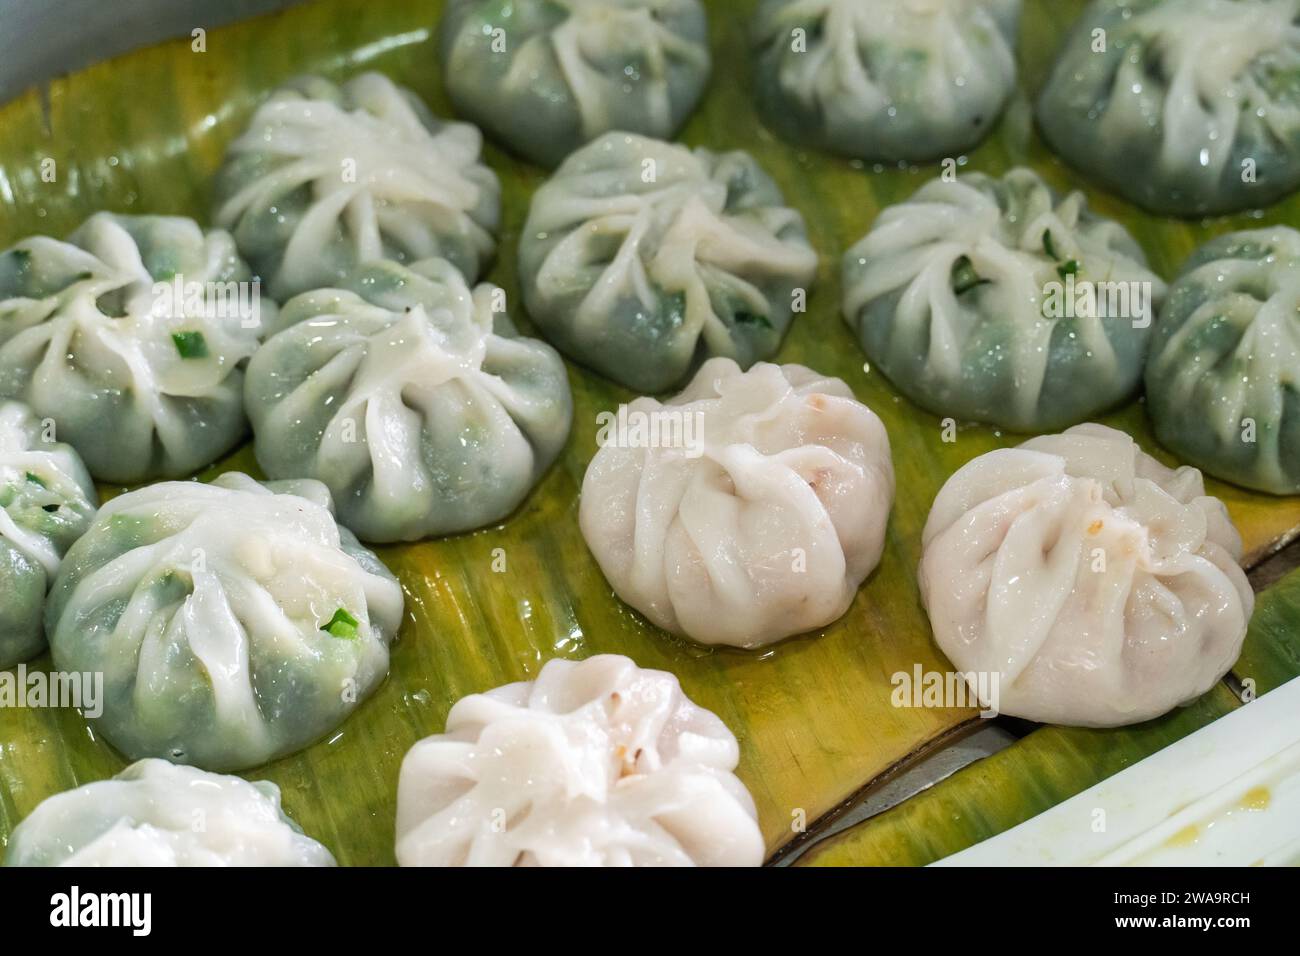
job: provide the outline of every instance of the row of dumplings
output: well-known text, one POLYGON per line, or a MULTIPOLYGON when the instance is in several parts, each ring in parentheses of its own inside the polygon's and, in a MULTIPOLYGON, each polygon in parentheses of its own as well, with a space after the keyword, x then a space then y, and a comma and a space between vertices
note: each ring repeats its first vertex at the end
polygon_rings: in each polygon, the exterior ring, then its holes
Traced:
MULTIPOLYGON (((1289 0, 1093 0, 1069 31, 1037 100, 1036 117, 1046 140, 1061 156, 1112 190, 1155 213, 1195 217, 1262 207, 1300 187, 1300 98, 1293 79, 1300 62, 1300 6, 1289 0)), ((987 136, 1016 88, 1016 54, 1022 0, 761 0, 751 23, 752 82, 761 118, 788 141, 874 162, 925 162, 959 155, 987 136)), ((439 48, 445 86, 454 107, 504 146, 533 161, 552 167, 584 144, 613 129, 670 139, 693 110, 709 80, 711 61, 706 15, 701 0, 524 0, 504 6, 495 0, 450 0, 439 27, 439 48)))
MULTIPOLYGON (((49 639, 60 670, 105 673, 104 735, 123 752, 221 770, 246 768, 301 748, 334 728, 382 680, 404 607, 400 585, 359 541, 411 540, 483 526, 509 514, 567 441, 571 410, 564 364, 547 344, 517 335, 495 286, 472 287, 493 252, 500 193, 473 126, 439 121, 410 93, 371 73, 341 86, 313 77, 289 83, 259 109, 218 174, 215 231, 175 218, 95 215, 64 243, 37 236, 0 256, 0 393, 25 400, 0 407, 5 575, 18 585, 0 613, 0 665, 29 658, 49 639), (268 484, 229 474, 208 485, 169 481, 120 496, 98 510, 90 475, 117 483, 190 475, 239 442, 249 419, 268 484), (255 318, 210 291, 257 273, 271 294, 255 318)), ((519 250, 525 308, 546 336, 568 355, 643 393, 687 387, 668 401, 640 398, 629 411, 700 414, 701 454, 606 444, 583 480, 582 531, 616 593, 660 626, 704 642, 757 647, 841 617, 882 553, 894 482, 885 428, 844 383, 798 366, 768 365, 817 266, 800 217, 748 155, 693 150, 604 126, 590 19, 557 19, 556 4, 517 4, 520 21, 557 34, 528 55, 558 51, 580 115, 568 157, 535 197, 519 250)), ((958 668, 1003 673, 1002 711, 1035 719, 1105 726, 1145 719, 1204 692, 1236 660, 1254 599, 1238 566, 1240 539, 1195 469, 1165 470, 1120 432, 1084 425, 973 461, 945 484, 927 522, 920 580, 937 641, 958 668)), ((752 801, 735 776, 736 740, 716 718, 684 699, 675 679, 618 657, 548 664, 537 680, 461 700, 442 734, 408 754, 399 788, 398 855, 403 862, 760 862, 763 852, 752 801), (540 767, 583 767, 584 780, 534 773, 540 767), (563 798, 585 786, 607 798, 587 803, 563 798)), ((938 412, 1042 431, 1081 421, 1129 394, 1140 377, 1157 300, 1141 315, 1047 320, 1038 297, 1045 276, 1159 284, 1130 236, 1023 171, 932 185, 893 211, 845 259, 845 311, 871 357, 907 395, 938 412)), ((1273 443, 1249 450, 1238 481, 1296 480, 1286 336, 1296 236, 1276 230, 1230 237, 1202 253, 1200 292, 1171 291, 1156 329, 1182 327, 1167 403, 1204 432, 1196 395, 1235 426, 1255 408, 1273 443), (1245 361, 1249 388, 1220 389, 1245 361)), ((54 798, 15 834, 11 863, 67 858, 66 801, 81 801, 88 862, 123 852, 204 861, 209 837, 103 831, 115 802, 183 806, 154 792, 192 792, 204 772, 146 760, 113 780, 54 798)), ((246 840, 254 861, 329 861, 281 815, 274 790, 225 777, 214 782, 266 825, 246 840)), ((883 18, 902 27, 997 5, 1010 24, 1019 6, 915 1, 883 18)), ((454 18, 482 4, 452 3, 443 32, 446 64, 460 55, 454 18)), ((835 29, 865 30, 859 4, 830 4, 835 29)), ((452 78, 474 76, 473 57, 448 76, 454 103, 483 123, 452 78)), ((546 67, 528 59, 494 79, 532 75, 546 67)), ((616 18, 618 43, 645 37, 616 18)), ((635 4, 640 14, 696 4, 635 4)))
MULTIPOLYGON (((402 866, 663 866, 667 865, 758 866, 766 853, 752 797, 733 772, 740 756, 737 741, 720 719, 687 699, 672 674, 639 668, 625 656, 601 655, 579 662, 553 660, 532 680, 461 698, 448 715, 446 733, 417 742, 402 763, 397 795, 396 856, 402 866)), ((5 859, 5 866, 333 866, 333 853, 303 831, 281 808, 279 788, 267 781, 253 782, 159 759, 142 759, 108 780, 91 783, 46 799, 13 830, 5 859)))
MULTIPOLYGON (((333 857, 282 814, 277 789, 172 763, 238 770, 299 749, 333 729, 382 678, 403 605, 398 582, 329 515, 328 491, 312 480, 268 487, 231 473, 212 483, 163 483, 111 500, 68 554, 49 600, 55 665, 105 674, 105 699, 95 725, 122 753, 167 757, 139 762, 114 779, 48 798, 13 833, 6 864, 330 864, 333 857)), ((997 675, 996 709, 1029 719, 1092 726, 1120 726, 1154 717, 1207 691, 1236 661, 1253 608, 1253 593, 1240 565, 1241 541, 1220 500, 1207 496, 1196 468, 1166 469, 1116 429, 1084 425, 978 457, 955 473, 938 493, 924 530, 918 582, 937 643, 961 673, 997 675)), ((581 521, 595 554, 620 595, 664 627, 735 643, 773 640, 838 618, 880 556, 894 478, 883 426, 843 385, 796 366, 757 365, 747 373, 717 358, 679 401, 706 406, 706 467, 675 453, 602 447, 584 481, 581 521), (807 546, 807 574, 785 562, 807 546)), ((553 659, 534 680, 463 698, 450 711, 445 732, 418 742, 404 758, 398 786, 396 858, 405 865, 759 864, 765 852, 753 800, 735 774, 740 747, 722 721, 686 698, 672 674, 641 669, 627 658, 605 654, 579 663, 553 659)))

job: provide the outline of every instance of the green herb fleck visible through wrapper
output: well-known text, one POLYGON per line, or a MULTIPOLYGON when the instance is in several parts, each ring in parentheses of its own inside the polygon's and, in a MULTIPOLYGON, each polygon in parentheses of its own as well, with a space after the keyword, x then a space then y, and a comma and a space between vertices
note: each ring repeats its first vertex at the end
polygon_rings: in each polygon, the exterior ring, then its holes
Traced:
POLYGON ((359 621, 344 608, 339 607, 335 612, 330 621, 320 629, 334 636, 341 639, 355 639, 358 634, 359 621))
POLYGON ((954 262, 951 273, 951 284, 955 295, 961 295, 980 285, 992 281, 982 277, 977 274, 969 257, 962 255, 954 262))
POLYGON ((209 354, 205 338, 200 331, 180 331, 172 334, 172 339, 178 352, 182 359, 199 359, 206 358, 209 354))
POLYGON ((733 318, 734 323, 742 326, 751 325, 773 330, 774 327, 771 322, 766 316, 746 311, 739 311, 734 313, 733 318))

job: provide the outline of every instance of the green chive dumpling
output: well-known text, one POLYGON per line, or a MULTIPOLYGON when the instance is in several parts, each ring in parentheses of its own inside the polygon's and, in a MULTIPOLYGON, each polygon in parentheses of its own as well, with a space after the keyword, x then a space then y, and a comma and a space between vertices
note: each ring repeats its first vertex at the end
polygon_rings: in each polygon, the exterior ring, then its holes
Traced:
POLYGON ((116 215, 98 212, 63 242, 40 236, 26 239, 0 255, 0 398, 16 398, 29 405, 39 417, 57 421, 59 438, 76 448, 92 475, 106 482, 127 483, 192 474, 234 447, 247 430, 242 401, 244 360, 257 348, 262 322, 274 317, 275 303, 264 302, 229 234, 216 230, 207 233, 191 220, 177 217, 116 215))
POLYGON ((1266 206, 1300 186, 1300 4, 1293 0, 1094 0, 1071 30, 1037 105, 1038 122, 1047 141, 1061 156, 1118 194, 1154 213, 1197 217, 1266 206))
POLYGON ((1300 494, 1300 232, 1286 226, 1226 234, 1210 241, 1193 254, 1173 283, 1156 325, 1146 371, 1147 406, 1160 442, 1184 459, 1211 474, 1243 486, 1277 494, 1300 494))
POLYGON ((258 461, 272 478, 309 477, 323 481, 332 492, 342 523, 369 542, 395 542, 472 530, 506 517, 516 508, 554 460, 568 436, 573 406, 564 362, 548 344, 518 334, 504 310, 504 292, 485 283, 471 293, 461 274, 446 260, 432 259, 406 267, 390 262, 361 267, 338 289, 319 290, 290 299, 279 316, 282 330, 271 337, 250 363, 246 394, 258 461))
POLYGON ((756 51, 754 79, 759 110, 764 122, 787 140, 866 160, 922 162, 957 154, 977 145, 988 134, 1014 89, 1016 72, 1014 51, 1022 0, 761 0, 753 32, 756 51))
POLYGON ((99 501, 93 484, 79 456, 70 446, 56 441, 52 421, 41 422, 27 407, 18 402, 0 401, 0 596, 0 669, 31 658, 45 648, 43 615, 46 593, 68 548, 88 528, 99 501))
POLYGON ((130 765, 112 779, 89 783, 46 799, 13 830, 5 860, 5 866, 150 867, 280 867, 335 866, 334 858, 324 846, 306 835, 283 811, 279 787, 268 781, 249 782, 235 776, 215 774, 157 759, 145 759, 130 765))
POLYGON ((579 146, 610 130, 624 130, 671 139, 695 106, 709 78, 710 68, 706 14, 700 0, 518 0, 504 5, 500 0, 450 0, 439 26, 439 47, 445 87, 455 108, 511 150, 535 162, 552 167, 579 146))
POLYGON ((310 480, 263 485, 240 473, 227 473, 212 483, 174 482, 155 484, 113 499, 101 508, 90 529, 69 551, 49 596, 46 622, 54 664, 61 671, 104 674, 102 714, 90 723, 128 758, 157 757, 219 771, 244 769, 301 749, 337 727, 384 678, 403 609, 402 589, 389 571, 345 529, 335 523, 326 486, 310 480))
POLYGON ((520 243, 520 274, 525 306, 544 334, 566 354, 624 385, 642 392, 662 392, 680 384, 711 355, 733 358, 743 369, 775 353, 795 311, 801 309, 818 264, 799 212, 786 206, 777 186, 746 152, 713 153, 625 133, 609 133, 572 154, 535 194, 520 243))
POLYGON ((283 85, 257 110, 244 134, 232 143, 217 178, 215 222, 232 232, 240 249, 278 301, 337 282, 357 264, 385 259, 407 262, 436 256, 450 260, 473 281, 493 253, 500 212, 500 186, 494 173, 480 161, 482 135, 473 125, 437 119, 414 93, 373 72, 360 75, 340 86, 317 76, 300 77, 283 85))
POLYGON ((1148 267, 1140 246, 1119 224, 1092 214, 1078 191, 1060 200, 1036 173, 1020 167, 997 179, 977 173, 962 174, 956 181, 932 180, 908 200, 882 211, 869 234, 846 252, 843 262, 843 312, 871 360, 908 399, 938 415, 992 424, 1015 431, 1049 431, 1085 420, 1131 396, 1140 380, 1151 323, 1166 286, 1148 267))

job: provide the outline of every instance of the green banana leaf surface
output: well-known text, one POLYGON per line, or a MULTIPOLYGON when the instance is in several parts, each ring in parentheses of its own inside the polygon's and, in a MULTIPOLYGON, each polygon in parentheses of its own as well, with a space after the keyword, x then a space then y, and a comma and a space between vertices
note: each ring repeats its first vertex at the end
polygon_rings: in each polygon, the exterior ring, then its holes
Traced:
MULTIPOLYGON (((778 140, 761 126, 752 104, 747 33, 754 1, 708 3, 715 68, 707 93, 680 138, 688 144, 751 151, 805 218, 821 263, 807 313, 798 317, 777 358, 840 377, 884 420, 891 440, 899 487, 882 560, 841 621, 757 653, 702 648, 660 632, 615 598, 583 542, 576 519, 582 473, 596 448, 597 417, 633 395, 575 364, 568 367, 575 400, 574 431, 561 458, 522 507, 497 527, 441 540, 378 549, 407 591, 407 618, 385 684, 327 740, 244 776, 278 783, 288 812, 347 865, 393 864, 395 794, 399 763, 414 741, 442 730, 449 707, 461 696, 533 676, 548 659, 616 652, 677 675, 689 697, 720 715, 741 741, 740 776, 754 795, 769 851, 775 852, 879 779, 979 723, 972 710, 894 707, 891 674, 947 669, 919 602, 916 577, 922 526, 940 484, 966 460, 1023 438, 972 425, 945 443, 938 419, 907 403, 869 366, 839 312, 839 260, 881 212, 938 174, 938 167, 879 168, 821 154, 778 140)), ((271 88, 297 73, 316 72, 339 79, 373 68, 418 91, 440 115, 452 115, 441 85, 433 37, 443 4, 434 0, 316 0, 273 15, 206 32, 202 51, 189 37, 139 51, 51 82, 0 108, 0 249, 33 232, 62 237, 94 211, 184 214, 209 222, 212 177, 228 144, 271 88)), ((1221 686, 1193 706, 1149 727, 1112 731, 1039 730, 978 770, 980 782, 914 820, 865 839, 869 848, 822 858, 842 862, 922 862, 1041 809, 1236 705, 1221 686), (984 782, 1013 807, 969 825, 943 816, 987 799, 984 782)), ((1046 149, 1033 127, 1029 103, 1080 0, 1028 0, 1022 26, 1020 89, 990 139, 960 160, 960 170, 998 174, 1015 165, 1030 164, 1059 189, 1084 188, 1095 210, 1122 221, 1141 242, 1157 272, 1169 279, 1193 248, 1215 234, 1261 224, 1251 215, 1194 224, 1152 217, 1085 184, 1046 149)), ((0 708, 0 849, 15 825, 44 797, 118 772, 125 762, 74 710, 0 708)), ((515 266, 518 235, 543 172, 489 145, 485 157, 503 181, 504 223, 497 258, 486 278, 504 287, 525 330, 515 266)), ((1210 481, 1244 534, 1250 561, 1273 552, 1300 527, 1300 499, 1274 498, 1210 481)), ((1104 418, 1157 451, 1140 400, 1104 418)), ((235 469, 258 472, 245 447, 199 477, 235 469)), ((1264 221, 1297 222, 1300 196, 1265 212, 1264 221)), ((1275 670, 1299 667, 1295 652, 1267 657, 1275 670)), ((1285 612, 1295 622, 1300 603, 1292 588, 1285 612)))

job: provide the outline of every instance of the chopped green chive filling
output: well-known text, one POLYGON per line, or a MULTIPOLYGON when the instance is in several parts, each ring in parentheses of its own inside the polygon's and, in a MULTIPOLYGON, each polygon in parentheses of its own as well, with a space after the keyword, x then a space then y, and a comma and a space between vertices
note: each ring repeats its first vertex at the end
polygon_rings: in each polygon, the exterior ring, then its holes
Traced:
POLYGON ((338 608, 330 621, 320 629, 337 638, 346 639, 352 639, 357 638, 359 623, 345 608, 338 608))
POLYGON ((1057 273, 1063 281, 1068 276, 1077 274, 1080 267, 1076 259, 1062 260, 1055 247, 1050 230, 1045 230, 1042 237, 1043 251, 1052 259, 1058 263, 1057 273))
POLYGON ((172 339, 182 359, 197 359, 206 358, 209 354, 205 338, 200 331, 181 331, 172 334, 172 339))
POLYGON ((49 488, 45 481, 35 474, 30 472, 26 472, 25 477, 27 482, 34 484, 44 489, 49 488))
POLYGON ((1050 230, 1045 230, 1042 237, 1042 242, 1045 253, 1051 258, 1056 261, 1060 261, 1060 257, 1057 253, 1052 238, 1050 230))
POLYGON ((990 282, 991 280, 980 277, 975 271, 971 260, 966 256, 961 256, 953 264, 951 275, 951 285, 956 295, 961 295, 980 285, 990 282))
POLYGON ((771 329, 775 328, 766 316, 744 311, 734 312, 733 319, 737 325, 755 325, 764 328, 771 329))

